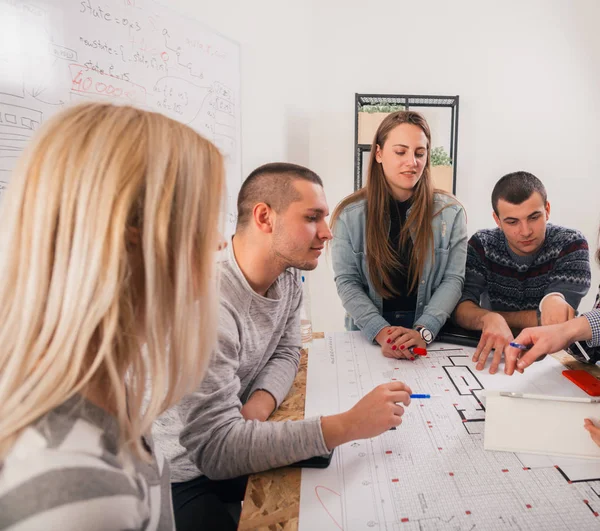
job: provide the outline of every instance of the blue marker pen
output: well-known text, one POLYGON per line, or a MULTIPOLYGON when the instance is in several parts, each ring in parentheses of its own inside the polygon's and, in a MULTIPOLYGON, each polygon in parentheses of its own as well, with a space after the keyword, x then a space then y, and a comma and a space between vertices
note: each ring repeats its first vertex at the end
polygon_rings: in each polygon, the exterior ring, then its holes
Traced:
POLYGON ((411 394, 410 397, 412 399, 427 399, 431 398, 431 395, 429 394, 411 394))
POLYGON ((531 349, 533 345, 528 346, 524 345, 515 342, 511 342, 508 344, 512 347, 517 348, 521 350, 527 350, 531 349))

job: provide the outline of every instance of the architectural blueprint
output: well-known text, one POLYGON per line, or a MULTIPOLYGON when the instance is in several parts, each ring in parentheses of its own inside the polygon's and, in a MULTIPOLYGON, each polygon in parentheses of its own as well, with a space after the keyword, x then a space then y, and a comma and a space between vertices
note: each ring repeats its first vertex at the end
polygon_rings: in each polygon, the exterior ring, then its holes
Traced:
MULTIPOLYGON (((325 470, 302 470, 300 530, 358 530, 383 529, 404 531, 421 530, 538 530, 600 529, 600 461, 571 459, 484 450, 485 402, 483 389, 491 389, 571 396, 585 396, 582 391, 561 376, 562 366, 551 357, 512 377, 475 370, 471 360, 472 350, 447 344, 434 344, 426 357, 414 361, 385 359, 378 348, 367 343, 359 333, 336 333, 314 342, 309 354, 306 417, 348 410, 363 396, 379 384, 395 380, 407 382, 415 393, 428 393, 440 396, 425 400, 414 400, 406 410, 402 425, 376 438, 352 442, 337 448, 331 466, 325 470)), ((582 428, 582 437, 589 436, 582 428)))

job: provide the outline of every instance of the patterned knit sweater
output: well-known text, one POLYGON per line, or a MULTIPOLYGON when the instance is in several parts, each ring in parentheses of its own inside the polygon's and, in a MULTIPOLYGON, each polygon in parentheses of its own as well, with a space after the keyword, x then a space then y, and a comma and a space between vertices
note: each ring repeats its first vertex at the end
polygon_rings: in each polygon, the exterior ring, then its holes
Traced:
POLYGON ((469 300, 486 309, 494 311, 519 311, 536 309, 545 294, 560 291, 575 310, 589 290, 591 279, 588 244, 583 234, 575 230, 548 224, 544 243, 538 252, 529 256, 518 256, 511 250, 501 229, 487 229, 478 231, 469 239, 464 290, 460 302, 469 300))

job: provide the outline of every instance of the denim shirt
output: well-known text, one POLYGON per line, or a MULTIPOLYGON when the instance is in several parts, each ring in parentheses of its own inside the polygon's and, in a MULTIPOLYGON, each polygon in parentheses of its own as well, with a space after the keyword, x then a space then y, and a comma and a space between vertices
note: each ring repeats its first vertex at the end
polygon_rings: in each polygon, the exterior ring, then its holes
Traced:
MULTIPOLYGON (((434 212, 439 212, 432 220, 434 243, 434 258, 433 263, 429 252, 418 286, 414 326, 423 326, 430 330, 435 337, 454 309, 462 294, 467 252, 467 235, 465 210, 451 197, 444 194, 434 193, 434 212)), ((360 330, 372 342, 382 329, 390 325, 382 316, 383 300, 374 288, 367 270, 366 243, 366 200, 364 199, 346 207, 335 222, 331 250, 334 278, 339 296, 346 311, 346 330, 360 330)))

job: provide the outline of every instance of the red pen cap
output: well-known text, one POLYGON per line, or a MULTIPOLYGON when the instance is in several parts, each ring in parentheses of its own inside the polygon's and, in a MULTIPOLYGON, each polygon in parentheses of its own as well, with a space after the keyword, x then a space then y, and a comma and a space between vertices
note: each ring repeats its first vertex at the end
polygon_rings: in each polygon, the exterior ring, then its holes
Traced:
POLYGON ((414 347, 412 350, 413 353, 418 355, 421 356, 426 356, 427 354, 427 350, 424 348, 418 347, 414 347))

